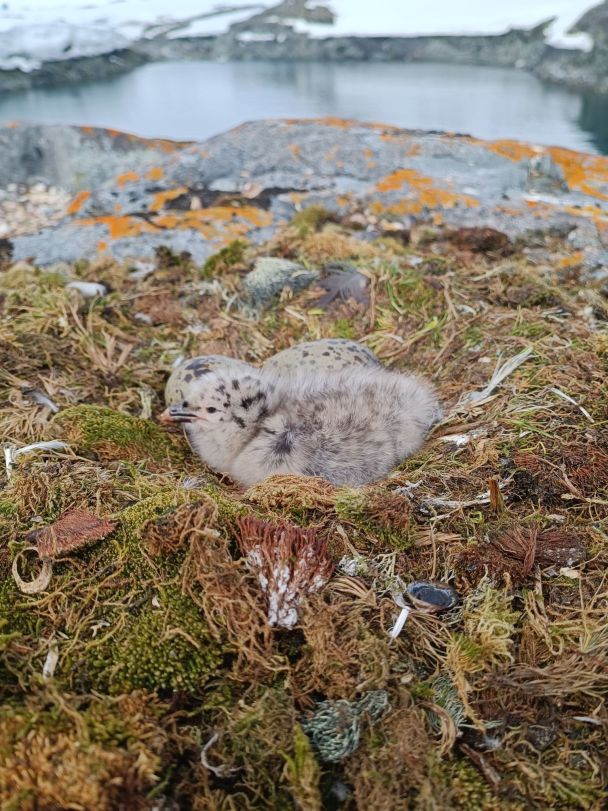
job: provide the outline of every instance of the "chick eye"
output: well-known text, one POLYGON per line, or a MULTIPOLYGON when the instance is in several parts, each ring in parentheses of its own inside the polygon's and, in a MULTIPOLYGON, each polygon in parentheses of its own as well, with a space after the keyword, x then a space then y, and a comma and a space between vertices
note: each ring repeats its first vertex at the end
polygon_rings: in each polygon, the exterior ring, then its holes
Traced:
POLYGON ((209 407, 206 409, 208 413, 215 413, 217 410, 217 408, 213 407, 209 407))

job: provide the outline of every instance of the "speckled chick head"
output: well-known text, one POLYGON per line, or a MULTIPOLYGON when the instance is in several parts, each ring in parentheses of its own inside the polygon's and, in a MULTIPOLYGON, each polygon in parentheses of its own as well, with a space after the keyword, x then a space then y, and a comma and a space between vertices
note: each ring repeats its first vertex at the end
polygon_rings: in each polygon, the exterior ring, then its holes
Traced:
POLYGON ((229 373, 234 370, 243 373, 250 371, 256 371, 254 367, 240 360, 220 355, 207 355, 205 356, 198 356, 185 361, 175 368, 168 380, 165 387, 165 401, 167 406, 182 404, 183 400, 190 401, 192 392, 198 390, 200 380, 211 371, 220 370, 225 370, 229 373))
POLYGON ((290 374, 308 371, 338 372, 349 367, 379 367, 380 363, 373 353, 366 347, 354 341, 346 339, 322 339, 317 341, 301 343, 286 349, 269 358, 262 367, 263 371, 281 374, 290 374))

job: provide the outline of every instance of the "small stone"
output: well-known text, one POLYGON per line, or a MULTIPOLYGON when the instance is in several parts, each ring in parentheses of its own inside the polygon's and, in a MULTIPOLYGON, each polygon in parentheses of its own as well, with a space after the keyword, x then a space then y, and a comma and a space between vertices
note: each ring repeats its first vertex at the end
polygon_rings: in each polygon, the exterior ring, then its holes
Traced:
POLYGON ((248 302, 255 307, 262 307, 267 305, 287 287, 294 292, 298 292, 304 289, 319 278, 318 271, 308 269, 299 264, 285 259, 270 257, 263 257, 258 259, 253 270, 243 279, 243 285, 248 302))
POLYGON ((85 298, 92 298, 98 296, 105 296, 108 292, 106 287, 100 283, 89 282, 73 281, 66 285, 67 288, 78 290, 85 298))

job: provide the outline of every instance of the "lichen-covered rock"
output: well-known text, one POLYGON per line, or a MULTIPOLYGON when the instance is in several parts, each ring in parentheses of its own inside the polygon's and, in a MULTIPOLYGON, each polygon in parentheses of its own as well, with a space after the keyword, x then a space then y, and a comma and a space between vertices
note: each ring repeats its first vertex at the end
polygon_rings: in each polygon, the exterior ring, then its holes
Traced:
MULTIPOLYGON (((176 252, 188 251, 199 264, 226 249, 218 267, 240 256, 240 244, 259 245, 275 235, 282 224, 308 208, 340 221, 366 209, 378 220, 410 226, 420 223, 444 223, 452 227, 491 227, 514 239, 540 233, 565 233, 584 222, 603 229, 607 220, 608 159, 556 147, 540 147, 509 140, 485 141, 467 136, 414 132, 384 125, 329 118, 318 120, 255 121, 196 145, 146 139, 92 128, 22 126, 0 129, 0 179, 12 177, 26 184, 42 180, 74 195, 63 211, 54 211, 52 226, 7 233, 15 260, 30 258, 44 266, 85 256, 111 256, 122 259, 149 258, 164 244, 176 252), (200 189, 205 189, 205 207, 201 204, 200 189)), ((285 284, 298 289, 313 278, 294 271, 274 271, 267 280, 255 276, 249 302, 259 307, 277 295, 285 284)), ((308 239, 327 238, 320 255, 325 258, 333 240, 342 241, 343 236, 310 232, 308 239)), ((341 247, 339 258, 347 258, 352 252, 341 247)), ((309 251, 308 258, 313 262, 320 258, 309 251)), ((213 261, 205 273, 215 273, 213 261)), ((310 227, 320 228, 318 216, 310 227)))
POLYGON ((264 257, 257 260, 254 268, 243 280, 243 286, 248 303, 255 307, 262 307, 268 304, 286 287, 297 293, 304 289, 320 277, 317 271, 308 269, 300 264, 279 258, 269 257, 264 257))
POLYGON ((97 406, 87 405, 79 405, 61 411, 53 420, 52 429, 53 434, 65 440, 75 449, 92 453, 102 461, 145 461, 158 464, 179 458, 179 453, 167 434, 153 422, 97 406))

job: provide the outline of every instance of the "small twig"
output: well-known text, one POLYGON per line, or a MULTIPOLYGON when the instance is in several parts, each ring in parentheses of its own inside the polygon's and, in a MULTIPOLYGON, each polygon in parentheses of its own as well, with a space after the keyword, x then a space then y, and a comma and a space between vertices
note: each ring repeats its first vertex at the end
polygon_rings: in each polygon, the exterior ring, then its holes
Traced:
POLYGON ((500 785, 501 781, 501 778, 497 771, 486 761, 482 754, 476 751, 471 747, 461 742, 460 748, 471 760, 478 768, 491 787, 496 791, 500 785))
POLYGON ((556 387, 551 387, 550 391, 563 400, 573 405, 578 408, 585 417, 593 424, 595 423, 594 419, 586 409, 582 406, 574 399, 563 391, 556 387))
POLYGON ((496 368, 490 380, 484 389, 466 394, 462 399, 459 406, 473 405, 479 405, 490 397, 494 390, 521 365, 533 354, 532 348, 528 348, 523 351, 502 364, 496 368))
POLYGON ((212 736, 202 749, 200 759, 203 766, 214 774, 217 778, 224 778, 231 774, 235 773, 238 769, 231 769, 224 766, 214 766, 210 764, 207 758, 207 751, 218 741, 220 737, 218 733, 214 733, 212 736))
POLYGON ((4 446, 5 467, 7 479, 11 478, 14 465, 18 456, 29 453, 36 450, 49 450, 51 451, 69 449, 69 445, 62 441, 54 441, 38 442, 18 448, 10 444, 4 446))

